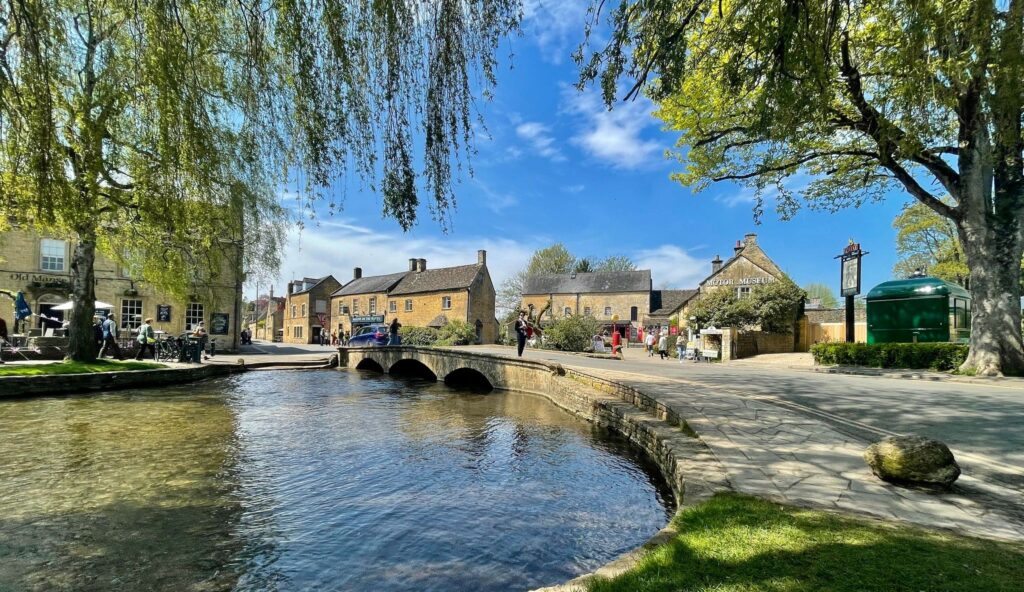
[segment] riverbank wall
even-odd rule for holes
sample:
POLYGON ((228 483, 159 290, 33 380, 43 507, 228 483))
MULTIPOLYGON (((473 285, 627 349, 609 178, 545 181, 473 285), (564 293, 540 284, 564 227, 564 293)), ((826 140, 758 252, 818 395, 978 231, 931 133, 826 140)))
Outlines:
POLYGON ((215 364, 161 369, 74 374, 0 377, 0 398, 16 398, 78 394, 91 392, 135 388, 152 388, 180 384, 222 376, 244 371, 245 367, 241 365, 215 364))

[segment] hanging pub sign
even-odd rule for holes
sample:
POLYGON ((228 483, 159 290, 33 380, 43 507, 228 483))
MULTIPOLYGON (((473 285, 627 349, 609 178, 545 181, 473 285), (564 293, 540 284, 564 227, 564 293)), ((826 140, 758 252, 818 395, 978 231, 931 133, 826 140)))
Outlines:
POLYGON ((210 333, 214 335, 227 335, 229 331, 229 313, 211 313, 211 321, 210 333))
POLYGON ((859 244, 851 240, 841 255, 836 258, 841 258, 841 279, 840 294, 844 297, 855 296, 861 293, 861 258, 867 253, 862 251, 859 244))
POLYGON ((162 323, 166 323, 171 322, 171 305, 159 304, 157 307, 156 317, 156 321, 162 323))

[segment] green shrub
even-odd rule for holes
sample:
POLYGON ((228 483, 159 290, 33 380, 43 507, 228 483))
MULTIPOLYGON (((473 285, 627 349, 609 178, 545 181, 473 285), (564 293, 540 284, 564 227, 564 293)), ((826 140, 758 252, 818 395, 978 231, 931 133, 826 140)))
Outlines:
POLYGON ((810 351, 817 365, 863 366, 885 368, 924 368, 942 371, 955 370, 965 361, 968 351, 968 346, 954 343, 891 343, 878 344, 847 343, 820 343, 812 346, 810 351))
POLYGON ((593 344, 593 336, 601 331, 601 323, 592 317, 577 315, 559 319, 545 329, 546 345, 558 350, 579 352, 592 350, 593 344))
POLYGON ((418 346, 433 346, 438 339, 438 330, 430 327, 402 326, 400 332, 403 345, 418 346))
POLYGON ((465 345, 475 343, 477 338, 475 326, 465 321, 458 319, 450 319, 438 332, 438 340, 434 345, 444 346, 457 345, 465 345))

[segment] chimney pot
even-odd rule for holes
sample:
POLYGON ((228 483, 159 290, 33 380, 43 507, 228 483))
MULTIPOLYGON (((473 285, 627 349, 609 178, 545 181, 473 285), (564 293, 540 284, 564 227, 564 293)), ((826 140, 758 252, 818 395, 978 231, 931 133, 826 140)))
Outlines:
POLYGON ((486 263, 486 250, 478 250, 477 252, 478 260, 478 264, 483 265, 487 264, 486 263))
POLYGON ((362 276, 362 271, 361 267, 355 267, 353 271, 353 279, 360 279, 362 276))
POLYGON ((738 254, 743 248, 743 245, 741 241, 737 240, 735 245, 734 248, 734 254, 738 254))
POLYGON ((420 258, 416 260, 417 266, 417 270, 418 272, 422 272, 426 270, 426 259, 422 258, 420 258))
POLYGON ((416 271, 417 269, 417 259, 415 258, 410 258, 409 261, 409 271, 416 271))
POLYGON ((757 233, 749 233, 744 236, 744 245, 748 246, 757 244, 757 233))
POLYGON ((716 256, 712 261, 712 273, 718 272, 722 267, 723 262, 717 254, 716 256))

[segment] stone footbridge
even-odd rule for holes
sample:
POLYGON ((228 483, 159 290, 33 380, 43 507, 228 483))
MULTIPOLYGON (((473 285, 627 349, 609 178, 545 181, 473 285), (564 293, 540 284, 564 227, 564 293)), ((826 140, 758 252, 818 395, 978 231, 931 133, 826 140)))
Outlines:
POLYGON ((452 349, 410 346, 390 347, 339 347, 339 368, 375 371, 401 377, 413 377, 442 381, 449 386, 479 391, 497 389, 536 392, 545 386, 538 383, 537 374, 561 376, 565 375, 565 370, 561 365, 543 361, 519 359, 487 354, 465 352, 452 349))

